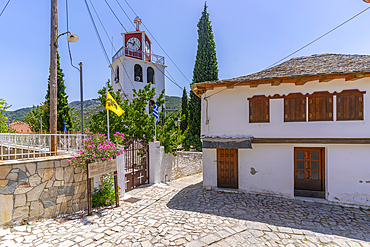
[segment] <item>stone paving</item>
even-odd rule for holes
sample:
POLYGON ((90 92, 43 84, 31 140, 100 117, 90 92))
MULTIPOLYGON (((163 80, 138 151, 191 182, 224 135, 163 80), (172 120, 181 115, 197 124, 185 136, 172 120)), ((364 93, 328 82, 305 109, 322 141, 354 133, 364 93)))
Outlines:
POLYGON ((200 175, 186 179, 181 182, 175 182, 168 185, 157 185, 142 187, 129 192, 128 197, 132 197, 130 202, 122 200, 119 208, 100 209, 95 211, 93 216, 88 217, 82 212, 52 219, 30 222, 30 225, 18 226, 10 228, 0 228, 0 247, 7 246, 36 246, 40 247, 53 246, 65 247, 70 246, 107 246, 187 246, 191 247, 210 246, 309 246, 327 246, 370 247, 370 214, 369 210, 293 200, 268 196, 237 193, 220 193, 213 191, 205 191, 202 187, 200 175), (140 199, 135 202, 135 198, 140 199))

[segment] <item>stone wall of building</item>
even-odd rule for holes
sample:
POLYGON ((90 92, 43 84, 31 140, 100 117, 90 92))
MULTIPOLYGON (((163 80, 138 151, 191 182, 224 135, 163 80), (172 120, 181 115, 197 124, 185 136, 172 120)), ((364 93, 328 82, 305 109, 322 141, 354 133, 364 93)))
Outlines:
POLYGON ((41 218, 50 218, 62 213, 71 213, 87 207, 86 186, 86 174, 81 174, 81 168, 74 168, 67 160, 68 156, 55 156, 53 157, 40 158, 33 160, 21 161, 17 160, 11 161, 0 161, 0 225, 16 223, 23 219, 30 220, 41 218))

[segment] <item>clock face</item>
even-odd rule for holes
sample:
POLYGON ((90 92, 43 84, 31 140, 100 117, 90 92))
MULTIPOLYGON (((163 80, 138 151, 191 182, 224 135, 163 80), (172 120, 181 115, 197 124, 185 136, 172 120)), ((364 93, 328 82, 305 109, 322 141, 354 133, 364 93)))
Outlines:
POLYGON ((141 45, 141 43, 139 39, 135 37, 132 37, 127 41, 126 46, 127 48, 133 50, 139 50, 141 45))
POLYGON ((148 41, 146 41, 145 44, 145 51, 146 53, 150 53, 150 46, 148 41))

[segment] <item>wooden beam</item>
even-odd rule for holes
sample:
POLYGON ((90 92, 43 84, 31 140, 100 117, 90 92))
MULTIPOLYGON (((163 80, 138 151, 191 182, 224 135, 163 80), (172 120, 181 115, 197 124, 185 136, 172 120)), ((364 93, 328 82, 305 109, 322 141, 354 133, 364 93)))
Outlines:
POLYGON ((295 84, 296 85, 303 85, 309 81, 307 80, 306 80, 300 79, 302 80, 298 80, 295 84))
POLYGON ((352 76, 345 77, 345 81, 353 81, 357 80, 356 75, 350 75, 352 76))
POLYGON ((279 86, 282 82, 282 80, 274 80, 271 84, 271 86, 279 86))
POLYGON ((370 144, 370 138, 252 138, 252 143, 287 143, 291 144, 300 143, 305 143, 312 144, 316 143, 321 144, 370 144))
POLYGON ((320 77, 319 81, 320 83, 323 82, 328 82, 334 79, 335 78, 329 77, 320 77))
POLYGON ((345 78, 345 81, 353 81, 364 78, 365 76, 365 74, 354 74, 356 75, 352 75, 345 78))
POLYGON ((259 83, 258 85, 258 82, 252 82, 250 85, 251 88, 255 88, 258 87, 259 83))
POLYGON ((210 85, 206 85, 205 88, 207 90, 213 90, 214 88, 214 87, 210 85))

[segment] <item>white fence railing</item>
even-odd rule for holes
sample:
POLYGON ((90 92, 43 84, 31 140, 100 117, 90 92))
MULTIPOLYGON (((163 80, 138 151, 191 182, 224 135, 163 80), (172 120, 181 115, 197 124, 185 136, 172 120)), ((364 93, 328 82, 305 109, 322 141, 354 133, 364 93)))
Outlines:
POLYGON ((8 133, 0 133, 0 160, 10 160, 42 157, 54 155, 69 154, 77 152, 81 147, 82 140, 91 137, 91 135, 73 134, 30 134, 8 133), (52 152, 50 147, 51 141, 56 139, 57 150, 52 152))

